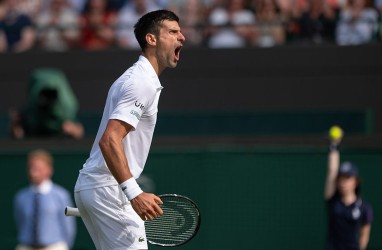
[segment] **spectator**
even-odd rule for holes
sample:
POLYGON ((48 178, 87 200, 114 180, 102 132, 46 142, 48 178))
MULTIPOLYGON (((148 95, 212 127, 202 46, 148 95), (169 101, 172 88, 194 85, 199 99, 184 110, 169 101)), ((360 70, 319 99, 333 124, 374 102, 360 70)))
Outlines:
POLYGON ((88 1, 89 0, 69 0, 69 6, 78 14, 82 13, 84 9, 85 5, 88 1))
POLYGON ((119 12, 117 22, 117 42, 119 47, 127 49, 127 48, 134 49, 139 49, 140 47, 136 39, 133 31, 133 27, 140 17, 149 12, 156 10, 161 8, 150 0, 131 0, 124 6, 122 8, 119 12))
POLYGON ((281 19, 283 20, 286 33, 286 41, 289 43, 299 41, 300 37, 301 28, 299 23, 302 13, 307 10, 306 1, 304 0, 276 0, 276 5, 280 12, 281 19))
POLYGON ((63 212, 64 208, 73 204, 70 194, 66 189, 52 182, 51 178, 53 174, 53 158, 46 150, 35 150, 28 153, 27 166, 27 170, 30 183, 30 186, 22 189, 16 194, 14 201, 14 207, 15 219, 18 232, 18 244, 15 250, 67 250, 73 245, 76 231, 76 225, 74 217, 66 217, 63 212))
POLYGON ((41 68, 32 72, 28 88, 27 105, 19 111, 12 112, 11 117, 11 132, 12 136, 19 139, 26 137, 43 137, 66 136, 78 139, 82 137, 84 132, 81 124, 76 121, 76 117, 78 109, 78 103, 63 72, 56 69, 49 69, 41 68))
POLYGON ((79 17, 75 11, 68 6, 67 0, 51 0, 49 8, 42 12, 39 16, 36 21, 37 29, 37 37, 39 46, 44 49, 54 51, 65 51, 77 44, 79 37, 79 32, 78 28, 79 22, 79 17))
POLYGON ((333 42, 334 38, 336 22, 336 15, 335 11, 326 1, 320 0, 309 0, 308 5, 308 10, 304 12, 299 20, 300 25, 301 29, 300 33, 302 41, 307 41, 310 43, 314 43, 333 42))
POLYGON ((173 11, 182 17, 182 32, 187 38, 187 42, 184 46, 198 46, 202 44, 203 38, 202 25, 204 25, 206 16, 206 10, 205 6, 202 1, 198 0, 182 0, 181 3, 169 5, 167 8, 173 11))
POLYGON ((258 0, 256 7, 256 14, 257 26, 258 32, 257 45, 261 47, 269 47, 284 44, 286 35, 283 21, 276 4, 275 0, 258 0))
POLYGON ((253 45, 256 41, 255 16, 253 12, 246 8, 244 0, 227 0, 223 7, 218 7, 212 10, 208 18, 208 21, 210 26, 207 32, 207 46, 211 48, 240 48, 253 45))
POLYGON ((31 19, 26 15, 21 13, 18 8, 17 0, 4 0, 3 5, 3 10, 5 14, 0 22, 0 51, 5 52, 5 51, 20 52, 26 51, 32 48, 34 44, 35 38, 35 33, 31 19))
POLYGON ((22 13, 29 16, 31 18, 32 22, 33 23, 34 23, 36 19, 41 12, 44 6, 44 3, 48 0, 18 0, 17 3, 17 9, 22 13))
POLYGON ((374 2, 374 6, 378 12, 379 16, 379 22, 378 37, 377 37, 379 41, 382 41, 382 0, 375 0, 374 2))
POLYGON ((114 32, 116 21, 116 12, 108 7, 108 0, 90 0, 86 3, 84 11, 81 17, 81 47, 85 49, 92 50, 97 50, 111 48, 115 43, 115 32, 114 32))
POLYGON ((378 27, 378 14, 376 10, 370 7, 366 7, 366 3, 365 0, 348 0, 348 6, 340 11, 340 15, 338 23, 336 29, 336 40, 337 44, 342 45, 358 45, 373 42, 376 38, 378 27))
POLYGON ((375 0, 374 3, 375 8, 376 8, 381 16, 382 13, 382 0, 375 0))
POLYGON ((118 11, 127 3, 125 2, 131 1, 129 0, 108 0, 109 4, 111 9, 118 11))

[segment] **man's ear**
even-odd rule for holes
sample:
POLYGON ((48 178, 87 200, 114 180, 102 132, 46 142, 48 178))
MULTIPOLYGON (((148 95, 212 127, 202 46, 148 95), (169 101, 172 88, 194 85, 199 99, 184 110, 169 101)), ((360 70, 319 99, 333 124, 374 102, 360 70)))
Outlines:
POLYGON ((146 36, 146 40, 148 44, 152 46, 156 46, 156 39, 155 35, 154 35, 150 33, 149 32, 146 36))

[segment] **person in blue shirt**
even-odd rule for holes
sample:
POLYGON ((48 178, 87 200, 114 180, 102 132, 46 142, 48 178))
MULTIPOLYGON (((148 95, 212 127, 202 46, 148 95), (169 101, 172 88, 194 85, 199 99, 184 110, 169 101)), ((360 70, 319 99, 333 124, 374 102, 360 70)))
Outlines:
POLYGON ((64 208, 69 205, 74 205, 70 193, 62 187, 52 182, 51 178, 53 174, 53 158, 50 153, 44 150, 35 150, 28 153, 27 165, 28 175, 31 185, 18 191, 14 199, 14 204, 15 220, 18 232, 18 244, 15 250, 32 250, 36 249, 43 250, 67 250, 71 248, 74 242, 76 231, 76 222, 74 217, 66 217, 64 214, 64 208))
POLYGON ((328 157, 328 167, 325 187, 324 198, 326 202, 328 219, 328 233, 326 246, 325 250, 366 250, 369 241, 373 216, 373 211, 371 206, 360 197, 360 181, 358 168, 354 163, 347 161, 340 164, 340 154, 338 148, 341 139, 336 140, 332 140, 328 157))

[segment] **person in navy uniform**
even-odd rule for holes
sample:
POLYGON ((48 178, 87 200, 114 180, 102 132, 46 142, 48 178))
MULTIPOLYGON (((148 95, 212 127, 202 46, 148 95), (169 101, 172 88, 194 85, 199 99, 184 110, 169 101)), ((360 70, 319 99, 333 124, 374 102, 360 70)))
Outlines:
POLYGON ((340 154, 338 149, 341 139, 337 140, 332 140, 328 157, 328 166, 325 186, 324 197, 327 206, 328 224, 328 233, 326 245, 326 250, 365 250, 368 245, 373 217, 372 207, 361 198, 360 193, 360 181, 358 168, 354 163, 347 161, 340 164, 340 154))

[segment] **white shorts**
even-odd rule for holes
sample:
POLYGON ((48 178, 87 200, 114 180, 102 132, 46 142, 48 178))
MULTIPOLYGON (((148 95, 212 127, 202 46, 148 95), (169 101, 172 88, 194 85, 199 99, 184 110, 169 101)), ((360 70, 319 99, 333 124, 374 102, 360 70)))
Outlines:
POLYGON ((75 192, 75 201, 81 215, 83 221, 95 245, 97 250, 127 250, 148 249, 146 236, 144 222, 133 209, 130 203, 123 192, 118 185, 113 186, 109 186, 75 192))
MULTIPOLYGON (((44 247, 38 248, 40 250, 69 250, 69 248, 65 242, 60 242, 44 247)), ((36 248, 31 246, 20 244, 16 246, 15 250, 33 250, 38 249, 36 248)))

